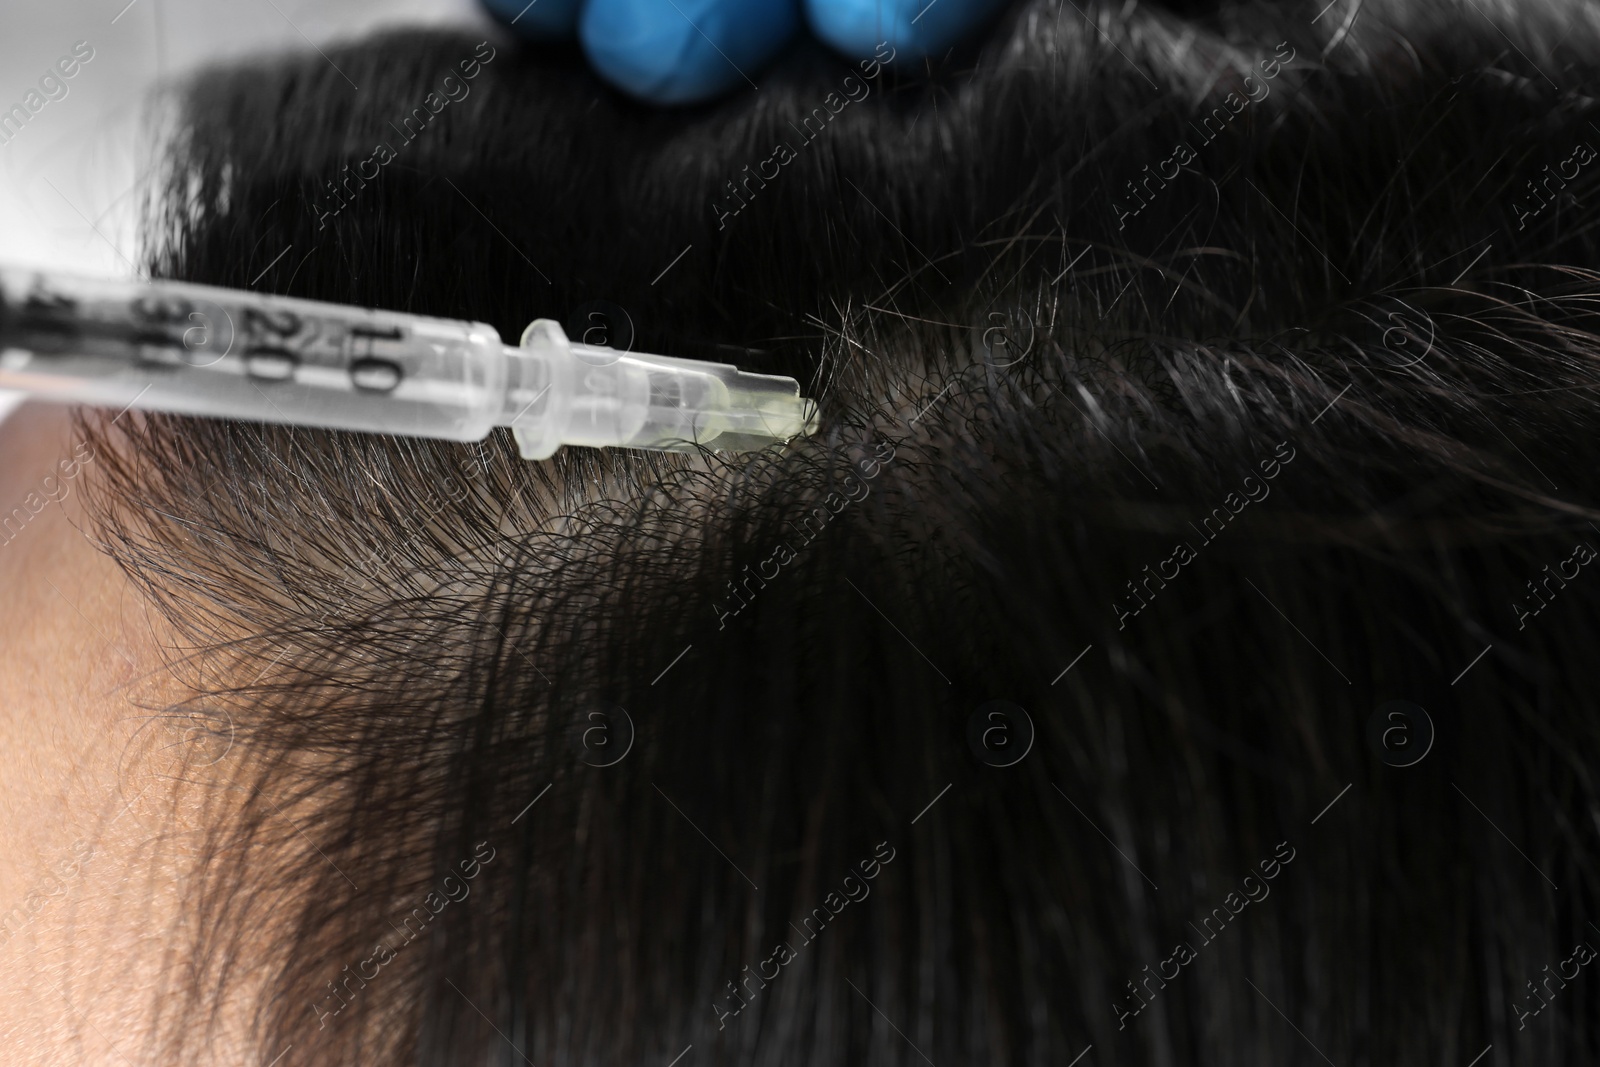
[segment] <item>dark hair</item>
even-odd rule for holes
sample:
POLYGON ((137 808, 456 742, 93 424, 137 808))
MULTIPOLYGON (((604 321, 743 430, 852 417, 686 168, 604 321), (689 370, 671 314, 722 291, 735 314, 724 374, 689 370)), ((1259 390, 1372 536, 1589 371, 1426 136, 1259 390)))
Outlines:
POLYGON ((1203 11, 1039 0, 1015 7, 972 52, 915 78, 798 50, 750 92, 692 113, 652 113, 600 89, 575 58, 420 32, 204 76, 190 91, 148 259, 165 276, 488 321, 510 337, 538 315, 636 347, 799 376, 824 408, 819 435, 761 455, 671 457, 575 450, 529 465, 501 434, 476 447, 163 417, 106 425, 98 509, 109 549, 183 630, 196 707, 233 738, 233 756, 205 769, 234 787, 201 852, 152 1054, 201 1062, 223 1006, 246 990, 263 1063, 292 1044, 288 1063, 787 1065, 1362 1062, 1565 1063, 1594 1058, 1598 797, 1593 702, 1596 413, 1594 93, 1600 26, 1584 5, 1222 4, 1203 11), (435 112, 425 96, 475 57, 480 69, 435 112))

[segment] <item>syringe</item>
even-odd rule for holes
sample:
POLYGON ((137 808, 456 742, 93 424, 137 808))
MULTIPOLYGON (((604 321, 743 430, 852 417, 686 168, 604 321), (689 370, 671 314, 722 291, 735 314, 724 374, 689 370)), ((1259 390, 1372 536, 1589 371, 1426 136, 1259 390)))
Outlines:
POLYGON ((816 409, 792 378, 743 372, 730 366, 569 342, 557 321, 539 318, 526 328, 519 347, 506 346, 492 326, 183 283, 99 279, 0 267, 0 387, 70 402, 305 426, 466 441, 482 440, 497 426, 510 426, 524 459, 548 459, 562 444, 675 451, 756 449, 815 431, 816 409))

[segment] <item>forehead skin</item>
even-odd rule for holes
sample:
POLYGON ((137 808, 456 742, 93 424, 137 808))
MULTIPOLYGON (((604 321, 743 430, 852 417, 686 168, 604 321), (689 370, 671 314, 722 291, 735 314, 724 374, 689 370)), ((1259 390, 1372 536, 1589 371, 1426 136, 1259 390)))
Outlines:
POLYGON ((185 843, 203 808, 216 817, 217 774, 193 769, 214 757, 193 758, 178 784, 179 756, 191 753, 199 735, 194 723, 154 714, 183 696, 162 652, 160 624, 132 591, 122 571, 83 534, 79 497, 96 464, 79 449, 67 408, 28 404, 0 426, 0 498, 13 522, 0 549, 0 752, 0 1059, 7 1063, 124 1063, 139 1050, 152 990, 162 973, 171 925, 180 916, 187 873, 185 843))

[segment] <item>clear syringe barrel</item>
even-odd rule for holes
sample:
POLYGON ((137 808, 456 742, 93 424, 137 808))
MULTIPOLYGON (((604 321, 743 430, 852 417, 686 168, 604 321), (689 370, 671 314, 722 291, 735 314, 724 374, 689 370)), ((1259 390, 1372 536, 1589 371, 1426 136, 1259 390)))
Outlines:
POLYGON ((741 372, 737 367, 570 343, 555 321, 538 319, 524 333, 521 347, 507 347, 488 325, 180 283, 105 280, 0 267, 0 386, 77 403, 461 441, 481 440, 496 426, 510 426, 525 458, 545 459, 563 444, 672 450, 757 448, 813 431, 816 409, 791 378, 741 372))
POLYGON ((0 269, 0 385, 65 401, 310 426, 465 440, 482 439, 496 423, 503 405, 507 364, 497 332, 487 325, 372 310, 181 283, 124 281, 0 269))

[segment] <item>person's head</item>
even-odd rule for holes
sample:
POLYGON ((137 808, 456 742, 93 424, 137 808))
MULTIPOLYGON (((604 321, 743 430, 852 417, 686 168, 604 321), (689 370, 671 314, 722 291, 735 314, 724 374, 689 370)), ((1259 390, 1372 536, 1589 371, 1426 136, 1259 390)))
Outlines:
POLYGON ((1223 6, 1202 15, 1155 6, 1020 4, 977 47, 918 80, 796 53, 749 93, 694 113, 646 112, 596 88, 576 59, 421 32, 205 76, 193 88, 151 233, 150 264, 166 276, 492 323, 507 337, 544 315, 577 337, 798 376, 823 407, 820 433, 763 454, 678 457, 576 450, 530 465, 502 434, 472 446, 163 417, 89 415, 91 531, 159 612, 193 723, 216 724, 177 779, 215 783, 219 813, 186 838, 183 908, 150 1049, 199 1061, 219 1003, 247 1013, 253 1053, 303 1064, 1054 1064, 1083 1063, 1388 1062, 1570 1062, 1596 1052, 1593 968, 1600 819, 1591 661, 1597 626, 1595 210, 1588 86, 1600 70, 1600 23, 1577 4, 1491 11, 1370 2, 1223 6))

